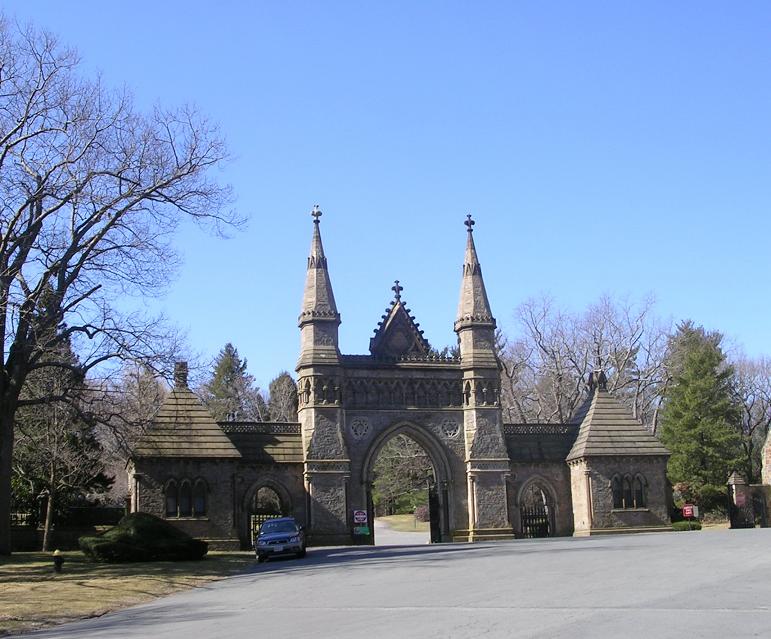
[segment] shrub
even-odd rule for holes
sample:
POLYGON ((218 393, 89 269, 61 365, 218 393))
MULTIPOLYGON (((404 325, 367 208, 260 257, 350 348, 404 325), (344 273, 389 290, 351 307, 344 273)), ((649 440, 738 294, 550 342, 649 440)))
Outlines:
POLYGON ((672 523, 672 529, 675 531, 701 530, 702 524, 698 521, 693 521, 683 520, 672 523))
POLYGON ((79 539, 79 547, 87 556, 96 561, 109 562, 169 561, 197 560, 203 558, 208 549, 207 543, 193 538, 162 519, 146 513, 133 513, 122 518, 116 526, 97 536, 86 536, 79 539))
POLYGON ((417 521, 426 522, 430 520, 430 516, 429 507, 426 505, 421 505, 416 507, 414 511, 414 515, 417 521))

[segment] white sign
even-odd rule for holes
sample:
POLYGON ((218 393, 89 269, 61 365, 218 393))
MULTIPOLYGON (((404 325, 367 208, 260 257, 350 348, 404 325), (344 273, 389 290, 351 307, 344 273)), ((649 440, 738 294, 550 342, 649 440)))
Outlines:
POLYGON ((353 520, 355 524, 366 524, 368 521, 367 510, 353 510, 353 520))

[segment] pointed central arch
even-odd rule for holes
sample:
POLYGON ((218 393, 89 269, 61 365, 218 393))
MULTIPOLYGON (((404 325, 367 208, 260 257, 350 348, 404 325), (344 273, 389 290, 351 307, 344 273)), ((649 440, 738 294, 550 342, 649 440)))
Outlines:
POLYGON ((374 508, 372 493, 375 465, 379 455, 386 444, 398 435, 404 435, 420 446, 426 454, 433 470, 433 480, 429 488, 429 506, 431 525, 431 542, 449 541, 450 533, 449 523, 451 515, 450 511, 452 483, 452 473, 448 455, 442 444, 434 434, 423 427, 409 421, 402 420, 385 429, 375 437, 367 450, 362 462, 360 481, 365 490, 367 498, 367 505, 370 521, 370 543, 374 543, 374 508))

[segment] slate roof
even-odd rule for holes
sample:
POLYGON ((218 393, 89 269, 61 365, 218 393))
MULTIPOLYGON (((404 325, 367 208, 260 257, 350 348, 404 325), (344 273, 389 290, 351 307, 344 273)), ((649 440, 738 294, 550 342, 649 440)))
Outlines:
POLYGON ((579 433, 567 457, 567 461, 594 456, 644 455, 649 456, 667 456, 671 453, 661 442, 633 417, 629 409, 600 385, 595 387, 591 396, 577 412, 576 417, 582 417, 579 433))
POLYGON ((503 428, 508 452, 512 462, 526 463, 531 462, 564 462, 578 434, 578 424, 543 424, 531 423, 529 424, 504 424, 503 428))
POLYGON ((237 449, 245 462, 264 463, 303 463, 303 449, 299 423, 238 422, 220 422, 220 426, 237 449))
POLYGON ((240 458, 241 455, 194 393, 185 387, 177 386, 170 393, 162 405, 145 434, 140 439, 134 453, 136 457, 213 458, 240 458))

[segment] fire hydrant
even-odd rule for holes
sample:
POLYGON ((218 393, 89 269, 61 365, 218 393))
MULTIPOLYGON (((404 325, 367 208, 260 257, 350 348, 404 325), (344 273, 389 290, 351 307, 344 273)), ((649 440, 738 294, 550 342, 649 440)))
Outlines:
POLYGON ((58 549, 53 552, 53 558, 54 570, 57 574, 62 572, 62 568, 64 561, 64 557, 58 549))

